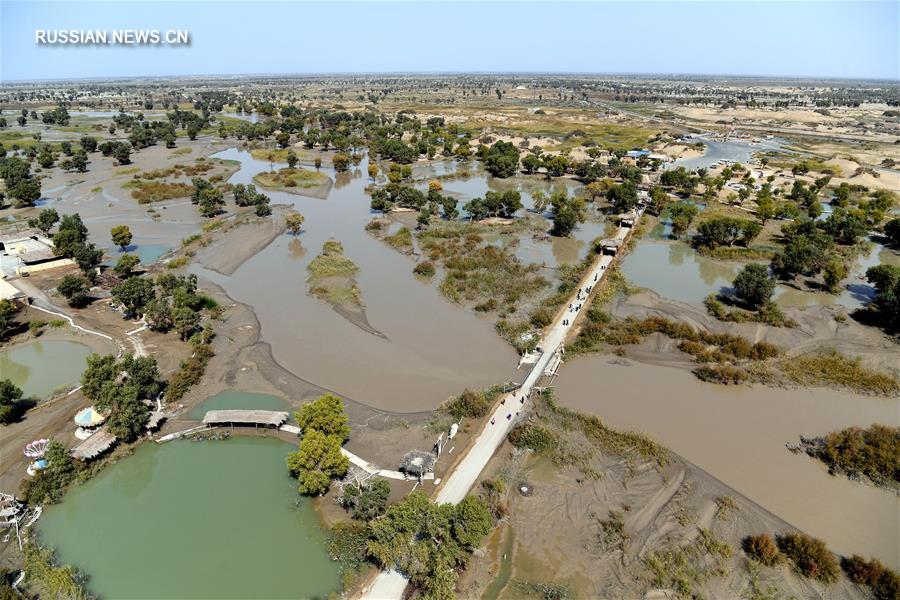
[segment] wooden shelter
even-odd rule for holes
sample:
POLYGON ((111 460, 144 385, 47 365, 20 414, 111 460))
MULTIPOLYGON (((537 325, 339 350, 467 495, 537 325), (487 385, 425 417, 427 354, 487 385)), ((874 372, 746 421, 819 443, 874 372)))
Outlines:
POLYGON ((95 458, 103 453, 113 446, 117 438, 103 428, 102 428, 71 450, 70 454, 73 458, 84 461, 95 458))
POLYGON ((210 410, 204 416, 202 421, 206 426, 223 425, 237 425, 248 426, 250 425, 272 427, 278 428, 287 421, 289 416, 288 412, 282 411, 250 410, 210 410))

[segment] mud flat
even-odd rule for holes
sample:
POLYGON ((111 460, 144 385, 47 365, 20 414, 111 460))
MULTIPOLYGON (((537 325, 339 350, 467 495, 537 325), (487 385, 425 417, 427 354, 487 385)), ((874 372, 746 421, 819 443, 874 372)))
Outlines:
POLYGON ((896 569, 900 562, 897 533, 900 528, 900 499, 890 492, 830 474, 815 460, 788 452, 784 443, 797 441, 799 435, 818 435, 853 425, 868 426, 874 423, 900 425, 900 400, 857 395, 824 389, 794 390, 718 386, 701 382, 685 370, 633 362, 625 366, 610 356, 594 355, 576 359, 563 367, 555 384, 559 401, 566 406, 599 415, 610 427, 644 432, 794 526, 827 542, 837 553, 873 555, 896 569))

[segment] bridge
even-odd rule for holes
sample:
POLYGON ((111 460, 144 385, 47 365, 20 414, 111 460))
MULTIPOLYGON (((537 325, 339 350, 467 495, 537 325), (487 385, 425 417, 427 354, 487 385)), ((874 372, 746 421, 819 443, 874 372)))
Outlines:
MULTIPOLYGON (((575 311, 565 306, 547 329, 537 346, 539 351, 524 358, 519 364, 532 364, 531 370, 515 396, 507 394, 501 398, 506 401, 496 404, 491 414, 484 419, 482 428, 464 456, 444 479, 434 498, 435 503, 458 503, 463 500, 486 465, 528 408, 528 399, 535 385, 548 370, 555 373, 562 345, 580 314, 588 308, 592 293, 603 279, 616 254, 600 252, 591 266, 579 283, 579 288, 570 300, 573 307, 582 306, 581 311, 575 311), (591 294, 586 294, 579 300, 580 292, 588 287, 592 288, 591 294)), ((362 590, 361 598, 375 600, 400 600, 409 580, 397 570, 382 571, 367 589, 362 590)), ((634 223, 643 215, 644 207, 643 203, 635 211, 635 222, 623 223, 608 242, 617 249, 625 244, 634 223)))

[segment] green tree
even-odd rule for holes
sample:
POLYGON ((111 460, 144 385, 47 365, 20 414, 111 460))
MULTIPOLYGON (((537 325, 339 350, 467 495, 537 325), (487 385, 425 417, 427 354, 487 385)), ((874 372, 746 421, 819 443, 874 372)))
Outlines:
POLYGON ((637 187, 632 181, 626 181, 622 183, 614 185, 607 193, 608 198, 618 212, 623 213, 632 211, 637 204, 638 200, 637 187))
POLYGON ((23 394, 22 390, 15 385, 8 379, 2 379, 0 382, 0 423, 7 424, 13 421, 16 417, 16 405, 21 399, 23 394))
POLYGON ((126 253, 121 256, 113 268, 114 272, 120 277, 124 278, 128 278, 134 275, 134 269, 140 262, 138 255, 126 253))
POLYGON ((149 302, 155 298, 155 293, 153 283, 148 279, 140 277, 132 277, 113 287, 111 290, 113 300, 121 304, 125 309, 127 315, 132 316, 141 314, 142 310, 149 302))
POLYGON ((386 479, 376 478, 360 485, 348 484, 344 486, 341 501, 344 508, 351 511, 353 519, 364 521, 370 521, 384 514, 390 493, 390 486, 386 479))
POLYGON ((333 156, 332 161, 333 166, 336 172, 344 172, 349 169, 350 161, 350 157, 342 153, 338 153, 333 156))
POLYGON ((289 168, 294 169, 298 163, 299 159, 295 152, 289 149, 286 155, 286 160, 288 164, 289 168))
POLYGON ((166 299, 162 298, 157 298, 147 303, 145 307, 144 314, 145 321, 152 330, 166 332, 173 326, 173 320, 172 311, 166 299))
POLYGON ((694 204, 690 202, 679 201, 675 203, 669 208, 669 212, 672 223, 673 234, 677 236, 684 235, 689 229, 691 224, 699 211, 698 207, 694 204))
POLYGON ((316 429, 307 429, 300 442, 298 451, 288 455, 287 464, 291 474, 297 478, 299 483, 298 489, 301 494, 308 495, 321 495, 327 492, 330 486, 331 479, 344 476, 349 468, 349 459, 341 453, 341 440, 338 436, 328 435, 316 429))
POLYGON ((840 283, 848 274, 848 269, 842 257, 835 253, 830 256, 823 269, 824 282, 827 289, 830 293, 837 293, 840 289, 840 283))
POLYGON ((113 151, 113 156, 119 165, 125 165, 130 164, 131 160, 130 158, 131 150, 131 146, 126 143, 119 143, 113 151))
POLYGON ((96 268, 102 263, 103 257, 103 251, 99 249, 92 243, 75 245, 72 257, 78 265, 84 274, 93 280, 96 268))
POLYGON ((584 200, 579 197, 570 197, 564 192, 557 192, 551 198, 553 227, 550 232, 553 236, 565 237, 569 236, 574 230, 577 224, 585 220, 585 213, 584 200))
POLYGON ((116 226, 111 229, 111 238, 114 244, 124 251, 127 246, 129 246, 133 238, 132 234, 128 225, 123 224, 116 226))
POLYGON ((68 274, 60 280, 57 286, 57 291, 66 298, 70 306, 80 308, 86 305, 89 300, 88 292, 90 285, 88 281, 82 276, 72 274, 68 274))
POLYGON ((297 211, 289 211, 285 216, 285 221, 287 229, 294 235, 300 234, 305 219, 303 215, 297 211))
POLYGON ((342 443, 349 438, 350 429, 341 398, 328 393, 302 406, 294 415, 296 421, 303 435, 309 430, 315 429, 327 435, 332 435, 338 438, 342 443))
POLYGON ((865 278, 876 287, 876 294, 873 304, 885 327, 894 330, 900 329, 900 267, 892 265, 883 264, 867 269, 865 278))
POLYGON ((45 208, 39 213, 37 217, 28 219, 28 225, 38 229, 47 236, 50 231, 59 221, 59 215, 55 208, 45 208))
POLYGON ((15 316, 18 312, 19 308, 17 304, 7 299, 0 299, 0 340, 6 339, 7 334, 14 322, 15 316))
POLYGON ((745 266, 734 279, 733 284, 737 298, 756 308, 766 305, 770 302, 775 286, 775 280, 770 276, 766 264, 752 263, 745 266))
POLYGON ((182 306, 175 309, 172 314, 172 321, 182 340, 188 339, 199 327, 201 318, 198 312, 186 306, 182 306))

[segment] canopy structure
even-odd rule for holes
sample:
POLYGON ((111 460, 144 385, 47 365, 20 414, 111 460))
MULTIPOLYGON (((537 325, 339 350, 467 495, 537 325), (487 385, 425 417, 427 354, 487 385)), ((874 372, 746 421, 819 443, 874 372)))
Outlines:
POLYGON ((32 442, 25 446, 24 453, 25 456, 31 458, 39 458, 43 457, 46 451, 46 447, 49 441, 48 439, 39 439, 32 442))
POLYGON ((94 408, 93 405, 78 412, 74 418, 75 423, 81 427, 94 427, 100 425, 105 421, 105 417, 94 408))

